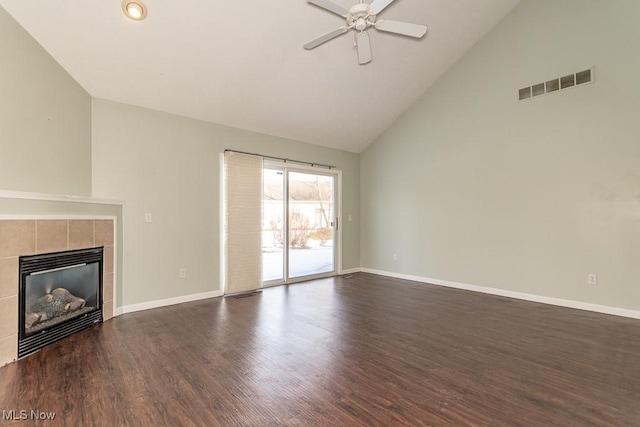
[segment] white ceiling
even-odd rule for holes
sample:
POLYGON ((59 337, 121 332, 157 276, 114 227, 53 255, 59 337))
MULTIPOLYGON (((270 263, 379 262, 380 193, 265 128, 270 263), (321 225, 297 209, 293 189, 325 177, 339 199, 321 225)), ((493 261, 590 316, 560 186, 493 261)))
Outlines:
MULTIPOLYGON (((310 51, 302 49, 305 42, 345 24, 343 19, 303 0, 266 1, 204 0, 144 0, 150 12, 146 20, 134 23, 123 15, 120 0, 0 0, 1 5, 94 97, 121 102, 267 134, 360 153, 408 108, 450 67, 517 4, 519 0, 396 0, 380 14, 381 18, 428 25, 429 33, 424 39, 418 40, 370 30, 374 62, 359 66, 351 32, 310 51)), ((357 0, 333 0, 348 9, 357 0)))

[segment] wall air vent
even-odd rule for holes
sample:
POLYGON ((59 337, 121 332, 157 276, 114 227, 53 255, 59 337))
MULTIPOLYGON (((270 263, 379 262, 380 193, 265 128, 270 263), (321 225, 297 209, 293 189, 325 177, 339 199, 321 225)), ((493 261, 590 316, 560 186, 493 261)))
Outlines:
POLYGON ((572 74, 567 75, 530 86, 519 89, 518 92, 519 101, 527 100, 533 98, 546 94, 593 82, 594 76, 593 68, 589 69, 572 74))

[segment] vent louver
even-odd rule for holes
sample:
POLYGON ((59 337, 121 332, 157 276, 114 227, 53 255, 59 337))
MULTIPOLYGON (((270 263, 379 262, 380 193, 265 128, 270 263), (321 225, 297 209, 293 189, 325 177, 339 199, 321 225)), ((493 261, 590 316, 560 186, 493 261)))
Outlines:
POLYGON ((594 73, 593 72, 593 68, 567 75, 540 83, 527 87, 519 89, 518 94, 519 101, 530 99, 542 95, 570 88, 575 86, 593 82, 594 73))

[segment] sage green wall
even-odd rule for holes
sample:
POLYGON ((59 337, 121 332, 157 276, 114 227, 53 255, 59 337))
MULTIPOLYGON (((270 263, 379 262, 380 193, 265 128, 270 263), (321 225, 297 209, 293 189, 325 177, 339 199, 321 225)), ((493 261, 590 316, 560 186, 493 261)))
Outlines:
POLYGON ((124 305, 220 290, 220 233, 220 154, 225 148, 336 165, 343 173, 343 215, 353 215, 353 222, 343 222, 343 269, 359 267, 359 155, 259 134, 104 100, 93 99, 93 197, 124 200, 124 305), (178 272, 181 267, 187 268, 187 279, 178 279, 178 272), (153 223, 144 223, 144 213, 153 214, 153 223))
POLYGON ((449 71, 418 102, 361 155, 361 255, 362 267, 616 307, 640 310, 640 58, 636 51, 640 41, 640 2, 633 0, 524 0, 449 71), (517 89, 595 66, 595 83, 517 103, 517 89), (598 274, 598 285, 586 284, 588 273, 598 274))
POLYGON ((68 74, 4 9, 0 6, 0 93, 2 97, 0 104, 0 189, 59 194, 91 196, 91 97, 68 74))

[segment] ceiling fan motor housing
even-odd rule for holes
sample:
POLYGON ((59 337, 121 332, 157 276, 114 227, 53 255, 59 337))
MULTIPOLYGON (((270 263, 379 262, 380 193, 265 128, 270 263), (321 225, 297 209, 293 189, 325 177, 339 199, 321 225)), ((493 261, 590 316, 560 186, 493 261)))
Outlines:
POLYGON ((357 4, 350 8, 349 15, 357 19, 358 18, 365 17, 370 14, 369 13, 369 5, 367 4, 357 4))
POLYGON ((346 19, 347 19, 347 26, 354 26, 356 30, 361 31, 365 30, 369 26, 374 24, 375 20, 375 15, 372 15, 369 10, 369 5, 364 3, 360 3, 355 5, 350 9, 346 19))

